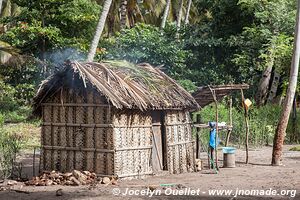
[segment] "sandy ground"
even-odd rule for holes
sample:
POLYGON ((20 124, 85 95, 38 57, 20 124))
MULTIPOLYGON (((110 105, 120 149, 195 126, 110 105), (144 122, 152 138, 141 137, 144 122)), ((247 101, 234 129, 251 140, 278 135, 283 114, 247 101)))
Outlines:
MULTIPOLYGON (((113 185, 105 186, 100 184, 94 187, 86 186, 80 186, 76 187, 68 186, 58 186, 38 187, 17 185, 13 187, 29 193, 22 193, 14 191, 4 191, 0 192, 0 199, 11 200, 23 199, 26 200, 48 200, 52 199, 65 200, 86 200, 91 199, 93 200, 106 199, 154 199, 228 199, 300 199, 300 152, 287 151, 293 146, 285 146, 283 156, 284 162, 284 166, 274 167, 270 166, 272 147, 265 147, 250 151, 250 164, 246 165, 242 163, 245 161, 245 151, 239 149, 236 154, 236 168, 220 168, 219 174, 213 174, 212 170, 205 169, 200 172, 188 173, 176 175, 163 175, 150 177, 142 180, 124 180, 118 181, 118 185, 113 185), (297 190, 296 196, 292 198, 291 195, 262 196, 244 195, 234 197, 234 195, 229 196, 213 196, 209 195, 209 190, 217 189, 220 190, 233 190, 233 195, 237 188, 248 190, 277 190, 278 193, 284 190, 297 190), (149 198, 149 190, 147 195, 122 195, 128 187, 132 191, 139 191, 143 190, 147 191, 148 186, 156 187, 156 191, 161 191, 161 195, 156 195, 149 198), (174 192, 181 190, 187 193, 184 195, 166 195, 166 190, 174 192), (180 186, 168 188, 159 186, 161 184, 180 184, 180 186), (199 189, 199 195, 193 195, 187 191, 188 189, 197 191, 199 189), (62 188, 63 196, 56 196, 56 191, 62 188), (122 192, 118 195, 113 195, 113 191, 122 192)), ((206 159, 206 154, 200 155, 206 159)), ((204 164, 206 164, 207 160, 204 160, 204 164)))

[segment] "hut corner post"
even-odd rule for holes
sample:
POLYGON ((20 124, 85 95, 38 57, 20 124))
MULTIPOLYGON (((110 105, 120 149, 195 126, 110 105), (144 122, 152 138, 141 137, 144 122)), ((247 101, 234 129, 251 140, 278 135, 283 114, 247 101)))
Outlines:
POLYGON ((232 97, 230 97, 229 102, 229 122, 230 128, 228 130, 226 137, 225 147, 227 147, 229 142, 230 137, 232 130, 232 97))
POLYGON ((245 99, 244 98, 243 89, 241 89, 242 100, 242 104, 244 109, 244 114, 246 129, 246 137, 245 141, 246 155, 246 162, 244 163, 248 164, 249 162, 249 150, 248 148, 249 144, 248 146, 249 136, 249 127, 248 114, 248 110, 244 104, 245 99))

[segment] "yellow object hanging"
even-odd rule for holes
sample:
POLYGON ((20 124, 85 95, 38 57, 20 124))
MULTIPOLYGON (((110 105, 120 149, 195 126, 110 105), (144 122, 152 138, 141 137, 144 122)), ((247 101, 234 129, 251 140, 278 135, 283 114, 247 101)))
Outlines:
POLYGON ((245 99, 243 103, 244 107, 248 110, 249 108, 252 104, 251 100, 249 99, 245 99))

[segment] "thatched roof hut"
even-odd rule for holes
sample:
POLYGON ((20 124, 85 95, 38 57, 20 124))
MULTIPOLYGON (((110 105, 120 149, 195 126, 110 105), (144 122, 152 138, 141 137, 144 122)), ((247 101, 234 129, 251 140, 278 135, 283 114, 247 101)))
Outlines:
POLYGON ((193 97, 173 80, 160 70, 146 63, 136 65, 123 61, 107 61, 100 63, 91 62, 81 63, 75 61, 66 63, 65 68, 43 82, 34 99, 34 113, 42 117, 42 144, 41 165, 42 169, 66 171, 73 169, 91 170, 101 175, 114 175, 122 177, 152 174, 154 172, 166 169, 173 173, 184 172, 194 168, 194 147, 191 132, 191 120, 188 111, 200 108, 193 97))
POLYGON ((176 108, 185 109, 197 109, 199 106, 193 97, 173 80, 160 70, 147 63, 142 63, 137 65, 124 61, 108 61, 101 63, 81 63, 74 61, 76 62, 68 63, 67 65, 62 71, 53 75, 43 82, 34 100, 35 111, 39 109, 41 101, 58 90, 65 86, 69 88, 73 88, 76 87, 76 91, 92 86, 99 92, 103 94, 110 103, 115 107, 119 109, 127 108, 128 109, 138 109, 142 111, 146 110, 163 109, 172 109, 176 108))

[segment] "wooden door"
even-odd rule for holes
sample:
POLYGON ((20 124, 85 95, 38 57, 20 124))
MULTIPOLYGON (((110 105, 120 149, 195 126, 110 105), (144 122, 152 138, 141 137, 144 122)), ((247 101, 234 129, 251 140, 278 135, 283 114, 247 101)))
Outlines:
POLYGON ((163 170, 163 155, 164 157, 163 150, 163 119, 162 112, 160 111, 153 111, 152 114, 152 130, 153 134, 152 139, 152 162, 153 172, 158 172, 163 170))

